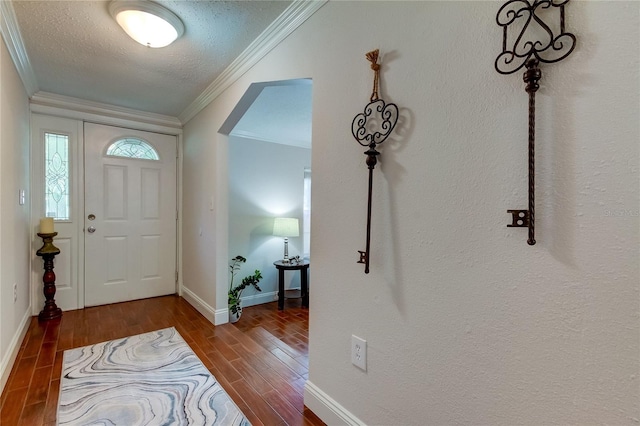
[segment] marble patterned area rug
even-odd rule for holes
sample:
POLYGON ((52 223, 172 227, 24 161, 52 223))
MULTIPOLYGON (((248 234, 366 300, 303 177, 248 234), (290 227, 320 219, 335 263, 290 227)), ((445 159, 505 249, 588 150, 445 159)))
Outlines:
POLYGON ((175 329, 171 327, 166 329, 70 350, 64 352, 57 421, 61 425, 250 425, 247 419, 175 329))

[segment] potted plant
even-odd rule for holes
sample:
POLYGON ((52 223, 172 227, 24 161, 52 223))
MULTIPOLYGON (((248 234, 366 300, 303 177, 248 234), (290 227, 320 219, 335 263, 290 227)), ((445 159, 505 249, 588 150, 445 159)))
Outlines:
POLYGON ((262 291, 258 284, 262 277, 260 270, 255 270, 254 274, 248 276, 242 279, 241 283, 234 287, 234 279, 237 273, 241 269, 241 264, 246 262, 246 258, 239 255, 232 259, 229 265, 231 277, 228 294, 229 316, 229 320, 232 324, 238 321, 242 313, 241 300, 241 295, 245 288, 252 286, 258 291, 262 291))

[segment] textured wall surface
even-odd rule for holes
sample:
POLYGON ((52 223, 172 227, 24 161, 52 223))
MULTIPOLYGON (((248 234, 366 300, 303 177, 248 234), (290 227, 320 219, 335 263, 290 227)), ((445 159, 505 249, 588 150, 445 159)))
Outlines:
POLYGON ((0 225, 0 377, 9 363, 11 344, 19 336, 21 323, 25 316, 30 314, 29 267, 31 233, 29 227, 29 116, 28 99, 3 39, 0 46, 0 225), (19 189, 26 189, 26 201, 24 205, 19 205, 19 189), (13 283, 17 284, 17 299, 14 303, 13 283))
MULTIPOLYGON (((208 169, 226 154, 226 142, 214 133, 251 82, 310 77, 314 84, 313 116, 312 279, 310 318, 310 382, 366 424, 504 424, 636 424, 640 418, 639 367, 639 148, 640 78, 639 47, 640 11, 637 2, 572 2, 567 9, 567 28, 578 36, 578 47, 566 61, 543 68, 543 79, 537 97, 537 246, 527 246, 525 229, 507 228, 507 209, 526 209, 527 98, 520 74, 501 76, 492 67, 503 41, 495 19, 499 2, 330 2, 185 127, 186 188, 207 176, 218 181, 224 178, 208 169), (363 54, 376 47, 382 52, 382 96, 399 105, 402 117, 392 138, 383 147, 374 185, 371 273, 365 276, 356 251, 364 249, 367 175, 363 150, 350 136, 351 120, 370 99, 372 73, 363 54), (368 340, 368 370, 364 373, 350 364, 350 340, 352 333, 368 340)), ((187 216, 202 219, 208 213, 197 204, 184 203, 187 216)), ((185 250, 197 251, 197 239, 190 236, 191 225, 185 223, 185 250)), ((205 266, 195 265, 194 278, 205 266)))

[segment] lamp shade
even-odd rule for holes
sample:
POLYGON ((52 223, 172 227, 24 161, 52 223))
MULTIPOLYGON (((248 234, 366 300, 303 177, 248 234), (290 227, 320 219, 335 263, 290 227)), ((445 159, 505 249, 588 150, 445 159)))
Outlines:
POLYGON ((155 48, 164 47, 170 44, 184 33, 184 26, 181 20, 169 10, 158 4, 150 1, 132 0, 114 0, 109 5, 109 11, 113 17, 129 36, 139 43, 146 46, 155 48))
POLYGON ((299 222, 297 218, 275 218, 274 220, 273 235, 283 237, 299 237, 299 222))

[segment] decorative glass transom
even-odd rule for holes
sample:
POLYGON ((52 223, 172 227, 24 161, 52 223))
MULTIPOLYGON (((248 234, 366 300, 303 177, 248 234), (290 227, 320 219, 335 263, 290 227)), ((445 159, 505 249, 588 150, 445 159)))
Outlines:
POLYGON ((156 150, 146 142, 140 139, 128 137, 130 138, 121 139, 111 144, 107 150, 106 154, 110 156, 154 160, 160 160, 159 156, 156 150))

